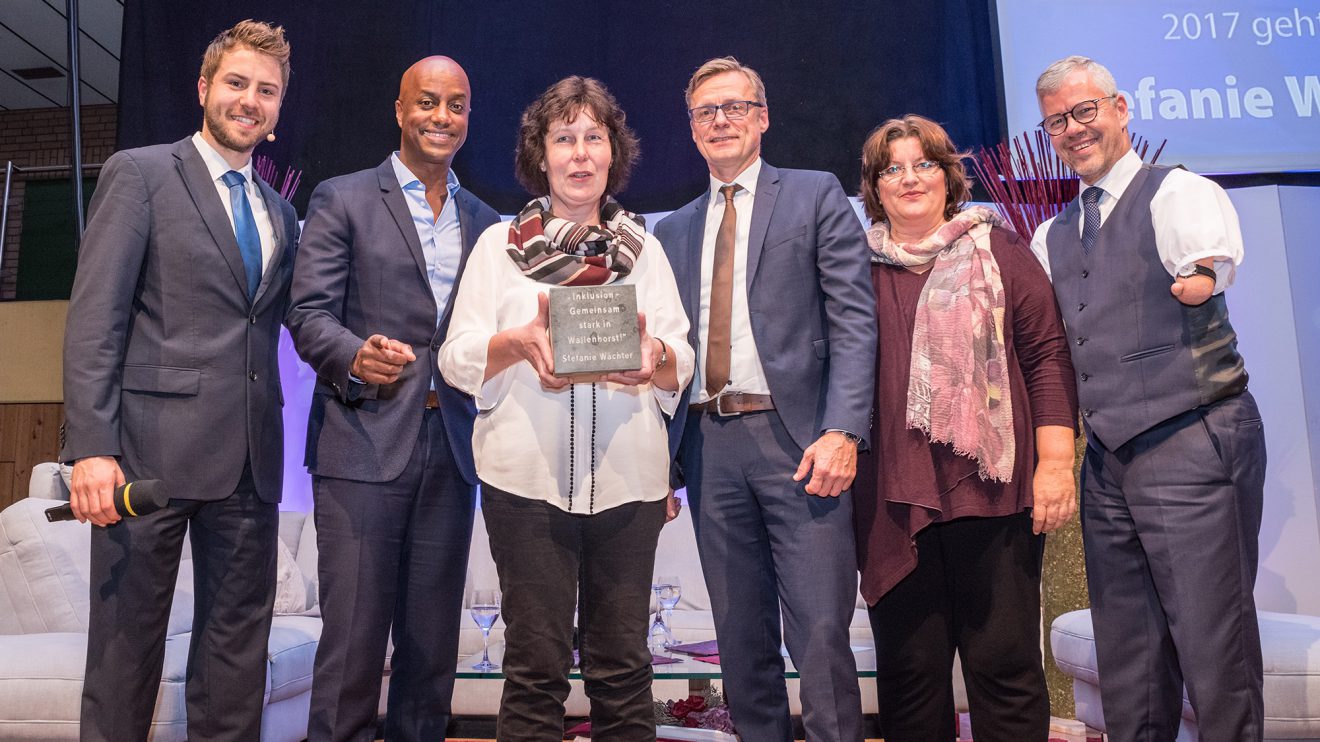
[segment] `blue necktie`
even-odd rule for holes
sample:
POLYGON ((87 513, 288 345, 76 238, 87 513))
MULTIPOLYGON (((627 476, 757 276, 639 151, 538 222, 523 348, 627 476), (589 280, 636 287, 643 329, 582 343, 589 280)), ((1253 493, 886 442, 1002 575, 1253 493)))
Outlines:
POLYGON ((222 176, 222 180, 229 189, 236 238, 244 264, 247 280, 248 296, 251 301, 255 296, 261 279, 262 267, 261 244, 252 209, 245 188, 246 179, 240 172, 230 170, 222 176))
POLYGON ((1099 199, 1104 193, 1103 189, 1093 186, 1083 190, 1082 197, 1084 216, 1084 221, 1081 240, 1084 254, 1089 255, 1095 246, 1100 228, 1100 212, 1098 206, 1099 199))

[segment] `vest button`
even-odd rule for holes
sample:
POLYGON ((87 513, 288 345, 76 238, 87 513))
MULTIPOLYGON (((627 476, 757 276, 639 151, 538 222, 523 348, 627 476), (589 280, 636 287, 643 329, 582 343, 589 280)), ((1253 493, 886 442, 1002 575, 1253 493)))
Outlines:
POLYGON ((1084 303, 1079 303, 1077 310, 1079 312, 1083 311, 1087 305, 1084 303))
POLYGON ((1088 418, 1092 416, 1094 410, 1088 408, 1083 411, 1083 416, 1088 418))
POLYGON ((1075 341, 1075 345, 1081 346, 1087 341, 1087 337, 1078 337, 1075 341))
POLYGON ((1081 273, 1082 278, 1086 278, 1089 277, 1089 270, 1083 270, 1081 273))
POLYGON ((1081 373, 1080 376, 1080 380, 1084 382, 1089 380, 1090 376, 1088 373, 1081 373))
POLYGON ((257 381, 258 377, 257 373, 253 371, 248 372, 248 377, 250 381, 257 381))

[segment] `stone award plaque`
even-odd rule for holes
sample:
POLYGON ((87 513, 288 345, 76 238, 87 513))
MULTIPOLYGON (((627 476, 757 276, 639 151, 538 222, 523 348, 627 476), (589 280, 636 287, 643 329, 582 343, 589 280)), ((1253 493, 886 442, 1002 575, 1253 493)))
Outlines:
POLYGON ((556 376, 588 378, 612 372, 638 370, 641 366, 640 339, 635 285, 603 285, 605 286, 559 287, 549 289, 549 329, 556 376))

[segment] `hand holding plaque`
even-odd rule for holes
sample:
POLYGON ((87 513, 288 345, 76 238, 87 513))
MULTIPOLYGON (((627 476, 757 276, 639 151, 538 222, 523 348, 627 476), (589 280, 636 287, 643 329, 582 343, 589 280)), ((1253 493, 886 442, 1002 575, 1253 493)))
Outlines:
POLYGON ((647 332, 645 314, 638 311, 637 318, 640 352, 640 368, 633 370, 612 372, 605 375, 602 380, 623 385, 634 386, 650 382, 656 370, 656 365, 658 357, 657 341, 647 332))
POLYGON ((490 339, 485 380, 489 381, 493 376, 517 362, 526 361, 536 373, 542 387, 546 389, 561 389, 569 385, 569 380, 554 376, 554 363, 548 335, 549 319, 549 301, 546 293, 539 293, 537 299, 537 314, 527 324, 503 330, 490 339))
MULTIPOLYGON (((549 322, 554 374, 577 383, 608 380, 608 375, 618 372, 637 372, 643 368, 642 333, 644 329, 637 310, 636 287, 632 285, 591 286, 551 288, 549 300, 549 322)), ((624 377, 616 377, 619 383, 638 384, 635 380, 624 381, 624 377)))

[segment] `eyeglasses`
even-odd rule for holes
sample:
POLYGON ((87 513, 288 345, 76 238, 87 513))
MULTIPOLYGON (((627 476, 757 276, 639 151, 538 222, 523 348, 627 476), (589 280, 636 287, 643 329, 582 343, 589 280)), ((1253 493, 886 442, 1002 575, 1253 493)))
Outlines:
POLYGON ((717 105, 709 105, 696 107, 688 110, 688 115, 694 123, 703 124, 711 122, 715 119, 717 111, 723 111, 727 119, 741 119, 749 113, 752 107, 764 107, 764 104, 756 101, 738 100, 740 101, 730 101, 717 105))
POLYGON ((1071 116, 1078 124, 1086 124, 1096 119, 1099 111, 1099 102, 1115 99, 1117 94, 1101 98, 1085 100, 1078 103, 1066 112, 1045 117, 1038 125, 1042 129, 1051 136, 1058 136, 1065 132, 1068 126, 1067 118, 1071 116))
POLYGON ((916 176, 925 179, 934 177, 942 171, 940 163, 930 160, 924 160, 908 165, 900 165, 894 164, 879 172, 878 178, 885 182, 892 182, 902 177, 909 168, 916 176))

